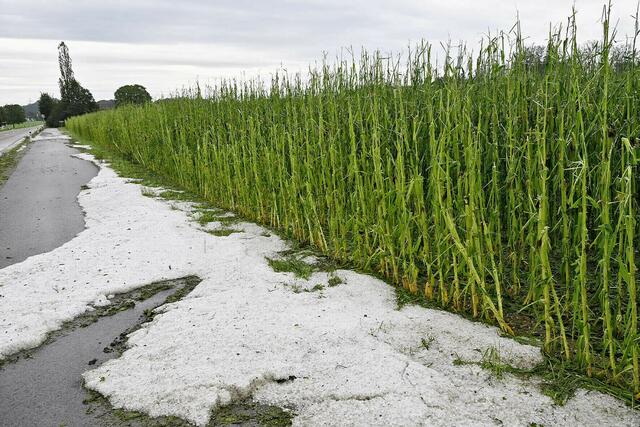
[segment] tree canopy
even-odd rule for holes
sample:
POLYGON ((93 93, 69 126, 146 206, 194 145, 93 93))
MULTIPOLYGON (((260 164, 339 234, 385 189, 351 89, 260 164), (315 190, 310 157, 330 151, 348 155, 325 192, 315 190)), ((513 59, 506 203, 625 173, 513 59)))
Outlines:
POLYGON ((145 87, 137 84, 131 85, 125 85, 117 89, 114 95, 116 107, 128 104, 143 104, 151 101, 152 99, 150 95, 147 91, 145 87))
POLYGON ((41 93, 38 103, 38 107, 41 114, 44 116, 45 120, 49 117, 54 107, 58 100, 54 98, 47 93, 41 93))
POLYGON ((26 121, 26 116, 24 110, 21 105, 14 104, 10 104, 3 107, 3 114, 5 122, 12 125, 18 124, 26 121))

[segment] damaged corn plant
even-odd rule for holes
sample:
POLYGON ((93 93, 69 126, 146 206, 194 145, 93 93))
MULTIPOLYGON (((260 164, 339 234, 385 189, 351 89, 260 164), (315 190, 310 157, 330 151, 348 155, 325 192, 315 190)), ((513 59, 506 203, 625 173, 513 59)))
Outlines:
POLYGON ((518 27, 485 40, 474 55, 463 47, 447 49, 437 62, 432 46, 423 42, 399 57, 367 52, 326 61, 304 75, 275 74, 268 85, 258 80, 222 83, 202 95, 199 88, 171 99, 68 119, 67 128, 76 135, 149 169, 221 207, 277 229, 302 242, 309 243, 335 259, 376 274, 447 309, 499 325, 504 332, 539 334, 545 352, 580 367, 586 375, 603 378, 640 398, 640 340, 638 332, 638 281, 640 145, 640 69, 635 35, 617 43, 608 8, 604 11, 601 41, 587 45, 578 44, 575 14, 549 34, 547 45, 538 49, 526 45, 518 27))

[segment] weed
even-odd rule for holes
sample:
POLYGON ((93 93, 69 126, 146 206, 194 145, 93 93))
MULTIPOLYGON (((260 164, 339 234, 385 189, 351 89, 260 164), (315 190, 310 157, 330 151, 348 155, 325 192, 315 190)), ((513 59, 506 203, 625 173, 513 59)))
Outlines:
POLYGON ((428 336, 426 339, 422 338, 421 340, 421 344, 424 349, 429 350, 431 346, 435 340, 435 337, 431 336, 428 336))
POLYGON ((4 153, 0 153, 0 187, 4 184, 9 177, 11 173, 14 169, 22 156, 24 152, 23 148, 29 145, 30 139, 25 140, 25 141, 9 150, 4 153))
POLYGON ((336 275, 331 275, 328 280, 328 286, 330 287, 334 287, 344 283, 343 279, 336 275))
POLYGON ((298 258, 294 256, 290 256, 280 259, 275 259, 267 258, 268 263, 275 272, 289 272, 293 273, 295 277, 302 278, 308 280, 313 272, 313 267, 298 258))
POLYGON ((216 236, 221 237, 225 237, 230 235, 234 233, 238 233, 242 231, 240 230, 228 228, 220 228, 222 229, 211 230, 207 230, 207 233, 216 236))

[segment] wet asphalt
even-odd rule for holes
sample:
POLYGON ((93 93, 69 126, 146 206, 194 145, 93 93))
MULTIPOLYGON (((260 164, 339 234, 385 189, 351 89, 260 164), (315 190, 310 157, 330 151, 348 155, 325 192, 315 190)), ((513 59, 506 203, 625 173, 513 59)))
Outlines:
MULTIPOLYGON (((135 327, 146 319, 144 312, 163 303, 166 297, 177 289, 176 288, 162 291, 143 301, 137 301, 133 307, 98 319, 89 325, 73 326, 65 329, 40 347, 0 366, 0 427, 76 427, 127 424, 114 418, 109 408, 83 402, 90 396, 83 387, 82 373, 118 356, 118 352, 109 350, 111 343, 122 339, 123 333, 135 327)), ((30 256, 52 250, 70 240, 85 228, 83 212, 76 198, 82 186, 97 174, 98 168, 91 163, 71 156, 79 151, 66 145, 67 140, 55 139, 56 131, 44 130, 40 135, 43 139, 32 142, 16 168, 0 191, 0 269, 23 260, 30 256)), ((174 284, 180 288, 182 281, 177 280, 174 284)))
MULTIPOLYGON (((65 140, 45 139, 32 142, 10 177, 0 189, 0 269, 12 264, 22 261, 30 256, 49 251, 64 244, 84 229, 84 216, 76 198, 82 187, 99 171, 93 163, 70 156, 79 151, 65 144, 65 140)), ((45 138, 54 136, 54 132, 46 129, 39 135, 45 138)))
POLYGON ((21 140, 28 136, 37 130, 39 126, 34 127, 20 129, 0 131, 0 156, 5 151, 10 149, 14 146, 18 144, 21 140))
POLYGON ((0 427, 77 427, 127 425, 113 420, 109 411, 99 407, 94 408, 84 402, 89 396, 83 386, 82 373, 100 365, 107 360, 118 356, 118 352, 105 352, 104 349, 124 332, 140 323, 145 310, 154 308, 161 304, 176 289, 170 289, 158 293, 150 298, 137 303, 135 307, 98 320, 86 327, 78 327, 34 351, 30 357, 23 358, 0 367, 0 427))

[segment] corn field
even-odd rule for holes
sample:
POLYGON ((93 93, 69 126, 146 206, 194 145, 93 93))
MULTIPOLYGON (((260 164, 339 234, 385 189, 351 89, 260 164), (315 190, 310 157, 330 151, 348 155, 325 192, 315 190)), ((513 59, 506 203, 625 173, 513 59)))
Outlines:
POLYGON ((464 47, 449 49, 438 65, 430 44, 421 43, 402 56, 385 56, 375 52, 323 63, 304 75, 275 74, 269 85, 257 80, 223 82, 202 96, 199 87, 182 96, 137 107, 125 107, 69 119, 66 127, 74 134, 157 173, 217 205, 277 229, 298 240, 310 244, 335 259, 382 276, 444 308, 497 324, 506 333, 537 333, 544 343, 544 352, 577 364, 589 376, 603 377, 637 395, 640 391, 640 340, 638 330, 638 281, 640 145, 640 70, 635 35, 619 47, 605 11, 602 40, 586 47, 576 42, 575 15, 549 35, 548 45, 536 50, 525 45, 518 24, 511 32, 483 40, 481 51, 471 54, 464 47))

